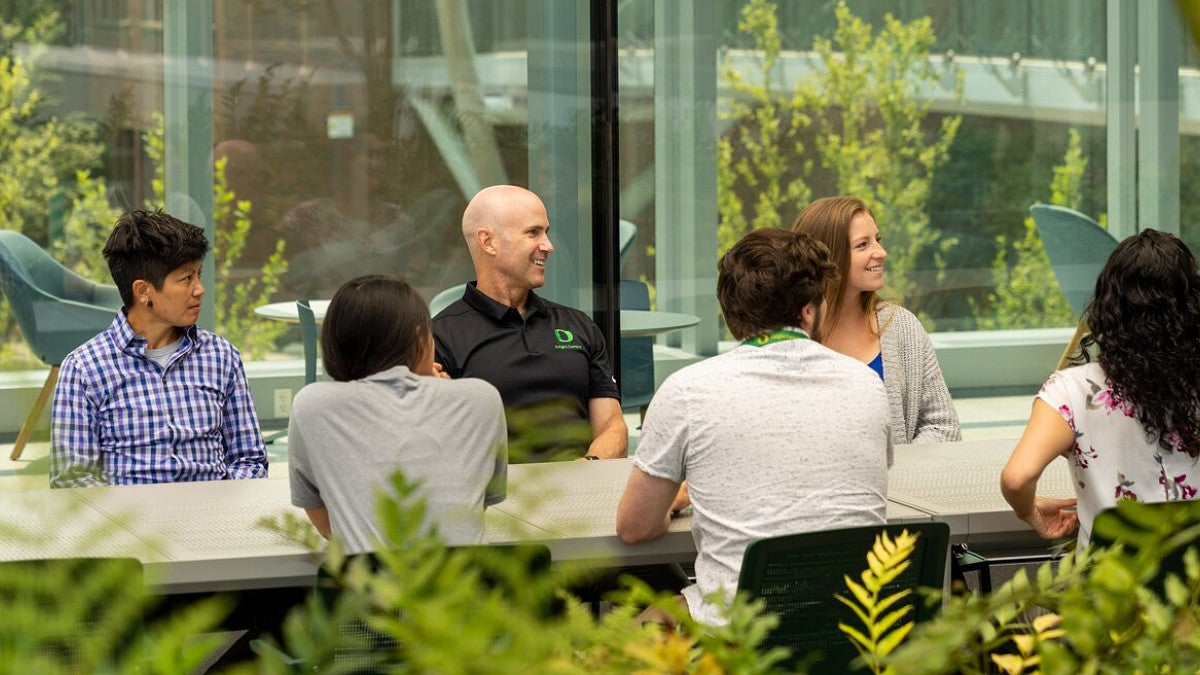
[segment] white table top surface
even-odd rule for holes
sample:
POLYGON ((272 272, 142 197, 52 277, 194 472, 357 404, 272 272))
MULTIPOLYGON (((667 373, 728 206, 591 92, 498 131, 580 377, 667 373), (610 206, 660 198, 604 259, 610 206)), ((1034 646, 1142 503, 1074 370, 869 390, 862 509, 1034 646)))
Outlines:
MULTIPOLYGON (((289 481, 283 476, 270 479, 0 493, 0 508, 7 515, 0 560, 75 555, 136 557, 144 561, 150 582, 165 593, 310 584, 318 562, 313 553, 259 522, 289 513, 304 521, 303 510, 291 506, 289 481)), ((653 542, 628 546, 615 537, 615 509, 633 462, 628 459, 510 466, 508 499, 486 511, 486 539, 491 542, 530 540, 548 543, 555 561, 584 560, 597 564, 642 564, 690 560, 695 554, 688 516, 674 519, 667 535, 653 542)), ((999 493, 999 472, 1016 441, 983 441, 896 448, 895 463, 890 473, 888 517, 892 523, 933 519, 948 522, 956 539, 979 542, 1012 536, 1034 538, 1027 525, 1015 518, 999 493)), ((1070 496, 1072 489, 1065 463, 1056 462, 1044 475, 1038 490, 1040 494, 1070 496)))
MULTIPOLYGON (((698 316, 680 313, 637 310, 621 310, 620 316, 622 337, 652 336, 697 325, 701 321, 698 316)), ((262 318, 290 323, 299 322, 295 302, 278 302, 255 307, 255 314, 262 318)), ((312 300, 309 305, 313 310, 314 318, 318 323, 322 321, 329 305, 329 300, 312 300)))

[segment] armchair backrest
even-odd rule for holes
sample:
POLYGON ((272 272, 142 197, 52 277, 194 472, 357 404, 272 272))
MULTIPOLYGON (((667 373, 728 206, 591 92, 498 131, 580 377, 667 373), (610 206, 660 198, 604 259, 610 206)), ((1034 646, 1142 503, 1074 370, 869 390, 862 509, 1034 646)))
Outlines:
POLYGON ((36 356, 49 365, 56 366, 71 351, 107 327, 121 303, 116 286, 98 284, 79 276, 56 261, 37 244, 18 232, 0 229, 0 285, 27 342, 36 356))
POLYGON ((431 318, 436 316, 447 307, 463 297, 466 284, 459 284, 443 290, 437 293, 429 302, 429 309, 431 318))
POLYGON ((1094 220, 1082 213, 1065 207, 1042 204, 1035 204, 1030 207, 1030 212, 1057 281, 1064 296, 1076 317, 1081 315, 1083 308, 1093 295, 1096 279, 1104 264, 1118 243, 1114 237, 1094 220))
POLYGON ((297 304, 297 313, 302 340, 305 364, 305 384, 311 384, 316 381, 317 350, 319 339, 314 314, 308 299, 298 299, 297 304))

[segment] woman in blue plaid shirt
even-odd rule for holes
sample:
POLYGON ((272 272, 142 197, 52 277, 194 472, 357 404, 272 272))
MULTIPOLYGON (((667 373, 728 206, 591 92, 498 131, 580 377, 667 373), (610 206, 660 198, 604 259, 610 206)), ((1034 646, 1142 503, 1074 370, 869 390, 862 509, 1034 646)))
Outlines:
POLYGON ((107 329, 69 354, 62 364, 52 409, 52 443, 50 480, 52 487, 75 487, 267 477, 267 457, 239 352, 229 341, 196 325, 205 289, 200 280, 201 262, 209 247, 202 229, 162 212, 132 211, 119 218, 102 252, 124 303, 107 329))

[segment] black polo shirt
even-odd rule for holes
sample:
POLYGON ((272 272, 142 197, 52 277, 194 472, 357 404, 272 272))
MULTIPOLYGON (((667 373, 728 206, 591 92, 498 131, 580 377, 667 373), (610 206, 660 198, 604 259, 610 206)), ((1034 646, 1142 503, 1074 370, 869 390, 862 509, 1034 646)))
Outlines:
POLYGON ((452 378, 471 377, 486 380, 499 390, 507 412, 511 439, 529 436, 540 430, 554 437, 529 440, 538 455, 551 446, 585 450, 591 439, 590 426, 549 430, 546 424, 569 417, 586 422, 588 400, 595 398, 620 398, 602 334, 590 317, 583 312, 539 298, 531 291, 526 302, 526 313, 523 318, 515 309, 495 302, 477 290, 475 281, 467 284, 463 297, 439 313, 432 321, 437 360, 452 378))

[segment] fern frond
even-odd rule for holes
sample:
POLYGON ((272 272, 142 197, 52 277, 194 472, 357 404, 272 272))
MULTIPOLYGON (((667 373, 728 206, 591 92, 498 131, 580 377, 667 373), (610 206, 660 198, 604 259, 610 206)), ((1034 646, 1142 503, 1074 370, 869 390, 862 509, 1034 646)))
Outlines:
POLYGON ((909 558, 915 548, 917 536, 905 530, 893 539, 885 531, 879 534, 867 556, 867 569, 860 574, 861 584, 847 576, 843 578, 851 597, 835 596, 853 611, 864 629, 839 622, 839 630, 846 635, 874 673, 888 672, 879 663, 903 641, 913 627, 913 621, 903 621, 913 610, 912 604, 899 604, 913 594, 910 588, 884 595, 887 587, 910 567, 909 558))

